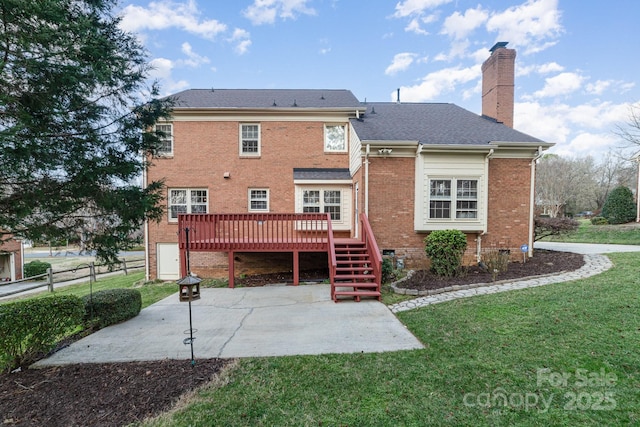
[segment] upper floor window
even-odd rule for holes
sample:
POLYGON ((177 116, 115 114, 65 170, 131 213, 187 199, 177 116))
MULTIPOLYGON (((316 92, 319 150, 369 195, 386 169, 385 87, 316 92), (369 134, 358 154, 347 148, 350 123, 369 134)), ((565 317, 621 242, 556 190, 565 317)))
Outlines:
POLYGON ((341 125, 325 125, 324 138, 324 148, 325 152, 347 152, 346 125, 341 125))
POLYGON ((260 124, 240 124, 240 156, 260 156, 260 124))
POLYGON ((473 179, 430 179, 429 204, 429 219, 452 219, 452 214, 457 219, 478 219, 478 181, 473 179), (451 190, 455 187, 455 191, 451 190))
POLYGON ((249 211, 258 211, 269 212, 269 193, 268 189, 249 189, 249 211))
POLYGON ((177 221, 179 214, 194 213, 207 213, 208 207, 208 190, 204 189, 169 189, 168 208, 169 221, 173 222, 177 221))
POLYGON ((160 141, 159 145, 156 152, 156 155, 161 156, 171 156, 173 153, 173 131, 172 124, 156 124, 155 126, 156 134, 160 141))

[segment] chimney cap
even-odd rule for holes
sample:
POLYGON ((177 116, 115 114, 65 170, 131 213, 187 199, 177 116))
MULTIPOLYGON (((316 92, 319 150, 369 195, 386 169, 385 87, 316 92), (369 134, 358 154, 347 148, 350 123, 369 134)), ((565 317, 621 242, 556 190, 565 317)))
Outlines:
POLYGON ((508 42, 496 42, 494 46, 488 51, 493 52, 496 50, 500 48, 504 48, 507 46, 508 42))

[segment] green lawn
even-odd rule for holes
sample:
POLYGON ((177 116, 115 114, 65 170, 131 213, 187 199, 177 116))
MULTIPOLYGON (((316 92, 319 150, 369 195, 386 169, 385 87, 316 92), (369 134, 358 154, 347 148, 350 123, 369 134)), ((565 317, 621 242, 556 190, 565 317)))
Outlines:
POLYGON ((640 425, 640 257, 636 254, 613 254, 614 269, 586 280, 459 300, 401 313, 397 316, 427 347, 423 350, 370 354, 331 355, 242 359, 217 382, 199 391, 178 410, 153 421, 148 425, 301 426, 306 425, 395 426, 453 425, 457 426, 640 425))
POLYGON ((543 239, 543 241, 550 241, 576 243, 591 243, 614 244, 619 244, 640 245, 640 226, 636 226, 635 223, 618 225, 592 225, 588 219, 579 220, 580 226, 575 232, 558 237, 554 236, 543 239))

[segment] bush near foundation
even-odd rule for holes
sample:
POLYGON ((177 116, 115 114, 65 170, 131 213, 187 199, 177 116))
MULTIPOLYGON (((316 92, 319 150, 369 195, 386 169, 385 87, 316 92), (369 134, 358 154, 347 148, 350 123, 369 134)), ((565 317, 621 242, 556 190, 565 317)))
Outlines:
POLYGON ((579 222, 571 218, 564 217, 560 218, 538 217, 534 221, 535 228, 534 229, 534 240, 537 241, 543 238, 551 236, 558 236, 571 233, 577 230, 579 226, 579 222))
POLYGON ((431 262, 430 268, 433 273, 445 277, 453 277, 460 271, 463 255, 467 247, 467 242, 465 234, 458 230, 438 230, 430 233, 425 239, 425 251, 431 262))
POLYGON ((100 329, 129 319, 138 315, 141 309, 142 303, 141 293, 135 289, 109 289, 96 292, 91 295, 87 295, 83 297, 84 307, 85 312, 84 317, 89 326, 100 329))
POLYGON ((71 295, 66 296, 55 296, 25 300, 0 305, 0 370, 9 370, 32 363, 41 355, 47 353, 55 347, 56 343, 82 326, 84 310, 81 298, 71 295))

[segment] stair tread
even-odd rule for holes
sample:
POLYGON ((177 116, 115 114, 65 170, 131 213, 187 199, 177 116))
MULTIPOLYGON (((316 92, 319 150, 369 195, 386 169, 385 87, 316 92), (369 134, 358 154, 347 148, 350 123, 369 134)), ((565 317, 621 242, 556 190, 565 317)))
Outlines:
POLYGON ((356 295, 363 296, 379 296, 382 294, 378 291, 337 291, 333 294, 336 295, 349 295, 358 296, 356 295))
POLYGON ((333 276, 335 280, 358 279, 375 279, 375 275, 371 274, 337 274, 333 276))

